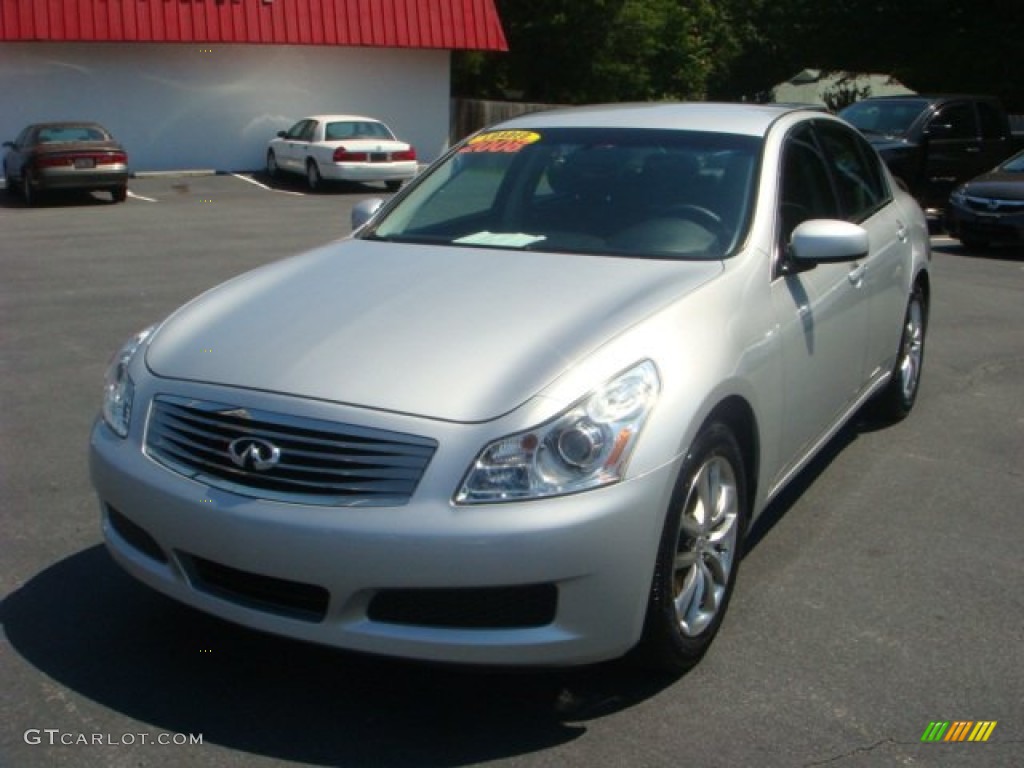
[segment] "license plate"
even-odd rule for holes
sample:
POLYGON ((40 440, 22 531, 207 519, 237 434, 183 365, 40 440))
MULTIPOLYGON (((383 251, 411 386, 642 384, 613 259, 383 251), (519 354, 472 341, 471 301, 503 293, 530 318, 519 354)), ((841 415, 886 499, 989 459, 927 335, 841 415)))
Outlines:
POLYGON ((387 153, 370 153, 370 162, 387 162, 387 153))
POLYGON ((75 158, 74 163, 74 167, 80 169, 95 168, 95 160, 92 158, 75 158))

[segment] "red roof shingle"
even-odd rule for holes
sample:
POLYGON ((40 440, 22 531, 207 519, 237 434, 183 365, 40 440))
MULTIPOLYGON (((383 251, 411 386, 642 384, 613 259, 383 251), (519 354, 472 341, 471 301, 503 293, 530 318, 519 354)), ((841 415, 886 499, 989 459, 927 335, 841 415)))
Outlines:
POLYGON ((507 44, 493 0, 0 0, 0 41, 93 42, 226 43, 361 46, 375 47, 507 50, 507 44))

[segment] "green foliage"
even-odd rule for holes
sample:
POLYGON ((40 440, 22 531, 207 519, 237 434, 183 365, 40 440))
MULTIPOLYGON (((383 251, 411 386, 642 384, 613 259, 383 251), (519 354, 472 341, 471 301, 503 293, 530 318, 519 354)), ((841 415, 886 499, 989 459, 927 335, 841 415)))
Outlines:
POLYGON ((709 78, 720 75, 738 52, 740 43, 730 23, 729 3, 703 0, 499 0, 498 5, 510 47, 510 54, 458 54, 455 61, 455 92, 460 95, 561 103, 584 103, 636 100, 704 98, 709 78))
POLYGON ((507 54, 458 53, 455 58, 454 89, 456 95, 560 103, 581 103, 634 100, 715 98, 763 100, 774 85, 805 68, 891 74, 916 91, 979 92, 999 94, 1012 110, 1024 111, 1024 90, 1019 86, 1024 60, 1024 0, 781 0, 496 0, 511 49, 507 54))

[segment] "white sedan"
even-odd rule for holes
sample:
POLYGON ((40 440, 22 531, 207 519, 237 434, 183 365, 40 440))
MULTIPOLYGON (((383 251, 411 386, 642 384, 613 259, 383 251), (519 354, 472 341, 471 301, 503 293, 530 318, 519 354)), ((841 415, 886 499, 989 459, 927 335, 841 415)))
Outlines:
POLYGON ((281 131, 269 143, 266 159, 266 171, 273 178, 283 171, 304 175, 310 188, 314 190, 321 188, 324 181, 384 182, 389 190, 396 191, 404 181, 416 176, 417 166, 415 148, 397 139, 389 127, 376 119, 354 115, 317 115, 301 119, 286 131, 281 131))

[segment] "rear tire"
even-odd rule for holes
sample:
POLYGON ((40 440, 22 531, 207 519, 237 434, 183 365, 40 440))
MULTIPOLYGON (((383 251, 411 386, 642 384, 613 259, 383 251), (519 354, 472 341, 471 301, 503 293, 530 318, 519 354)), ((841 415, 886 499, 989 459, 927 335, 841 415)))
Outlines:
POLYGON ((122 203, 126 201, 127 197, 127 184, 113 188, 111 191, 112 201, 115 203, 122 203))
POLYGON ((21 182, 21 196, 26 206, 34 206, 38 200, 38 193, 33 189, 28 171, 23 171, 21 182))
POLYGON ((671 673, 680 673, 694 666, 704 655, 721 626, 736 580, 749 513, 746 472, 739 443, 729 428, 716 421, 702 429, 683 462, 666 519, 659 548, 642 638, 632 656, 645 667, 671 673))
POLYGON ((387 191, 392 192, 392 193, 397 192, 401 187, 403 183, 399 180, 385 181, 387 191))

